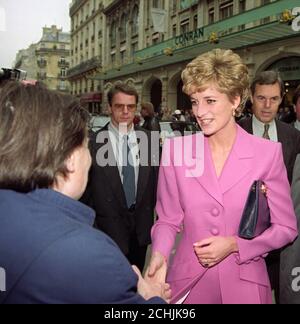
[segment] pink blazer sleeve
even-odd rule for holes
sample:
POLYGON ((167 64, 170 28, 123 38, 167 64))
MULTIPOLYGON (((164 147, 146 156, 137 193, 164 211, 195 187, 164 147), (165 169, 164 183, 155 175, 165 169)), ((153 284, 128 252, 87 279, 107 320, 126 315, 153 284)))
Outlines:
POLYGON ((180 202, 180 199, 173 159, 173 150, 167 150, 168 146, 173 148, 174 143, 171 139, 171 145, 167 145, 168 141, 164 146, 161 166, 160 168, 158 186, 157 201, 156 210, 159 218, 152 230, 152 251, 161 253, 168 259, 170 255, 175 242, 176 235, 181 231, 181 225, 183 221, 184 215, 180 202), (169 165, 164 167, 164 163, 169 165))
POLYGON ((271 215, 271 227, 258 237, 250 241, 245 239, 237 238, 239 250, 238 264, 243 264, 260 256, 265 255, 271 251, 278 249, 294 241, 297 236, 297 223, 290 192, 291 192, 287 177, 287 172, 284 163, 281 144, 278 144, 272 161, 273 161, 266 179, 264 179, 268 189, 268 199, 271 215))

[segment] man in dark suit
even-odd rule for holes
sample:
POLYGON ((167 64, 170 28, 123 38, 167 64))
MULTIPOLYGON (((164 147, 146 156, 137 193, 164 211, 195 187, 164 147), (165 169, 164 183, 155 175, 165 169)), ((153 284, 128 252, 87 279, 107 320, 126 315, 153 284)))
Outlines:
POLYGON ((254 135, 282 143, 284 160, 287 170, 290 183, 292 183, 293 171, 296 158, 300 151, 300 132, 290 125, 277 120, 276 117, 285 92, 284 85, 277 72, 271 71, 265 71, 256 76, 251 86, 251 99, 252 103, 253 117, 241 120, 239 123, 245 130, 254 135))
POLYGON ((299 85, 296 90, 293 98, 293 102, 296 115, 296 120, 294 124, 294 127, 300 131, 300 85, 299 85))
POLYGON ((118 84, 111 89, 108 94, 108 99, 111 115, 111 122, 93 136, 90 143, 93 162, 87 190, 82 200, 96 210, 95 227, 109 235, 118 245, 129 261, 143 271, 148 246, 151 242, 150 232, 154 221, 154 209, 156 201, 157 180, 159 160, 159 134, 157 142, 157 152, 151 149, 150 133, 137 127, 133 124, 138 102, 138 95, 135 89, 124 84, 118 84))
MULTIPOLYGON (((299 284, 300 274, 300 237, 298 237, 295 242, 282 251, 281 255, 280 276, 280 303, 285 304, 300 304, 300 288, 299 284)), ((294 173, 292 187, 292 195, 295 211, 298 221, 298 231, 300 228, 300 155, 298 155, 295 165, 294 169, 294 173)))
MULTIPOLYGON (((244 119, 238 122, 242 127, 251 134, 283 144, 282 145, 285 165, 287 169, 288 176, 290 183, 292 183, 294 167, 297 155, 300 153, 300 132, 290 125, 277 120, 276 119, 280 104, 281 104, 285 93, 285 89, 284 84, 277 72, 273 71, 267 71, 259 74, 254 78, 251 87, 251 98, 253 114, 253 117, 244 119)), ((272 287, 275 291, 276 300, 279 304, 279 292, 280 286, 279 279, 280 257, 280 251, 272 252, 267 259, 267 263, 272 287)))

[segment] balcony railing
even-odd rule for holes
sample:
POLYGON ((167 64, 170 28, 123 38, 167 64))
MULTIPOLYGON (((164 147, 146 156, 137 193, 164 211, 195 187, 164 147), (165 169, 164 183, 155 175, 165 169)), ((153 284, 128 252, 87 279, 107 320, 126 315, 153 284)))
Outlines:
POLYGON ((45 60, 38 60, 37 63, 38 67, 41 68, 45 68, 47 65, 47 61, 45 60))
POLYGON ((69 68, 70 64, 69 62, 65 61, 59 61, 58 63, 58 67, 61 68, 69 68))
POLYGON ((83 74, 94 69, 101 68, 102 64, 101 59, 99 56, 96 56, 91 59, 84 62, 68 70, 67 75, 68 78, 71 78, 81 74, 83 74))
POLYGON ((63 75, 59 73, 57 75, 58 80, 59 79, 67 79, 67 75, 63 75))
POLYGON ((40 55, 40 56, 44 53, 57 53, 63 56, 69 56, 71 51, 69 49, 65 49, 55 46, 51 48, 42 47, 37 49, 36 51, 36 55, 40 55))

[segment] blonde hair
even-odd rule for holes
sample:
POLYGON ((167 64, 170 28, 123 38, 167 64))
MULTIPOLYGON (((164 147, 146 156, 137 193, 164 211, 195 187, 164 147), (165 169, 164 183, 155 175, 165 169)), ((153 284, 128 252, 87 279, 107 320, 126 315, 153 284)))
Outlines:
POLYGON ((230 50, 220 49, 216 49, 201 55, 187 65, 182 74, 183 84, 183 90, 186 94, 190 95, 196 92, 200 92, 206 90, 212 83, 217 85, 219 91, 227 95, 232 102, 237 96, 241 98, 241 103, 236 111, 236 115, 240 116, 243 110, 249 95, 250 82, 248 68, 242 61, 239 55, 230 50))

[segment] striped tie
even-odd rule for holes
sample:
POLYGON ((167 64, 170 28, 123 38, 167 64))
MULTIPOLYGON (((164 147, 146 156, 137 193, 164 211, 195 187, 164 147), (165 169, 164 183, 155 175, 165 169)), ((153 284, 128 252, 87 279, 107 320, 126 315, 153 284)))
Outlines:
POLYGON ((269 124, 265 124, 264 127, 264 131, 263 138, 268 139, 266 140, 270 140, 269 132, 270 126, 269 124))

